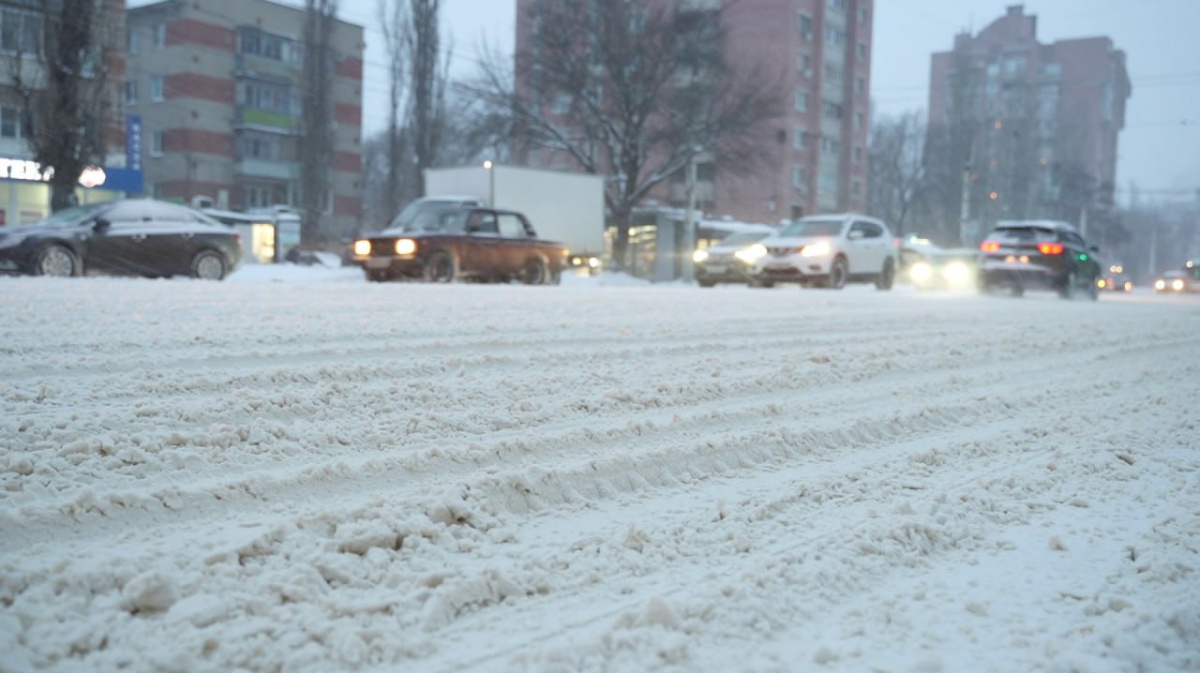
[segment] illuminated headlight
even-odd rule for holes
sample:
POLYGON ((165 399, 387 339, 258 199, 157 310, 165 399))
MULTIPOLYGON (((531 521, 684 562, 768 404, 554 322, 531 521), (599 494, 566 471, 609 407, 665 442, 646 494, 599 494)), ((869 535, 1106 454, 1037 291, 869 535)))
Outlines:
POLYGON ((767 254, 767 249, 765 245, 759 244, 755 244, 739 250, 735 253, 735 257, 749 264, 753 264, 767 254))
POLYGON ((932 270, 929 264, 925 262, 916 262, 910 269, 909 274, 912 281, 917 284, 923 284, 929 281, 932 275, 932 270))
POLYGON ((595 257, 590 257, 587 261, 587 265, 591 268, 599 268, 600 264, 600 260, 595 257))
POLYGON ((1127 293, 1128 292, 1132 291, 1133 287, 1131 282, 1126 282, 1124 285, 1124 289, 1127 293))
POLYGON ((371 249, 371 242, 367 240, 355 240, 353 247, 353 251, 356 256, 369 256, 371 249))
POLYGON ((1156 290, 1164 290, 1166 286, 1165 281, 1161 279, 1156 280, 1154 286, 1156 290))
POLYGON ((693 261, 696 263, 701 263, 707 260, 710 254, 705 250, 696 250, 693 254, 693 261))
POLYGON ((801 252, 802 257, 816 257, 829 255, 832 251, 832 247, 828 241, 817 241, 819 242, 804 246, 801 252))
POLYGON ((944 271, 944 275, 946 279, 950 284, 958 286, 964 285, 969 282, 971 274, 970 270, 967 265, 961 262, 953 262, 946 267, 944 271))
POLYGON ((1184 281, 1181 279, 1177 279, 1173 281, 1171 286, 1173 290, 1178 291, 1182 291, 1184 288, 1184 281))
POLYGON ((397 255, 410 255, 416 252, 416 242, 411 239, 398 239, 395 244, 394 248, 397 255))
POLYGON ((1103 279, 1099 279, 1098 278, 1097 283, 1098 288, 1103 289, 1106 287, 1106 281, 1103 279))

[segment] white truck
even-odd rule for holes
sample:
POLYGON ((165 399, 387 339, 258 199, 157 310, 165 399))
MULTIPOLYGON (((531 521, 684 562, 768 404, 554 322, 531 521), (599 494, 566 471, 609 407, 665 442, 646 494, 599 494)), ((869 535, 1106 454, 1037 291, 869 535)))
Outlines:
POLYGON ((579 272, 596 273, 606 258, 603 181, 601 176, 488 164, 479 166, 429 169, 424 170, 426 198, 449 197, 455 198, 474 197, 493 208, 517 211, 525 215, 541 239, 561 242, 569 249, 571 265, 579 272))

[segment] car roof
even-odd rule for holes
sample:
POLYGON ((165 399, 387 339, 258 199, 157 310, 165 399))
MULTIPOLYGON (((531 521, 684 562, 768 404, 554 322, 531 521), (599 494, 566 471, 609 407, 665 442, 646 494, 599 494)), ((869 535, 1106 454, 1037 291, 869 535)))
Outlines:
POLYGON ((997 222, 994 228, 999 229, 1026 228, 1037 228, 1065 232, 1078 233, 1077 227, 1067 222, 1052 220, 1002 220, 997 222))

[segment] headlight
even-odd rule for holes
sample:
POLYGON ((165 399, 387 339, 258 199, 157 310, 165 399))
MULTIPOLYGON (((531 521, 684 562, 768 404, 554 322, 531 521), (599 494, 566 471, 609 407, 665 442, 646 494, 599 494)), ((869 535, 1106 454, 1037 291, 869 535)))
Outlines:
POLYGON ((705 250, 696 250, 693 254, 692 258, 695 263, 701 263, 708 259, 709 253, 705 250))
POLYGON ((353 247, 353 251, 356 256, 369 256, 371 249, 371 243, 367 240, 355 240, 353 247))
POLYGON ((394 248, 397 255, 410 255, 416 252, 416 242, 411 239, 398 239, 396 242, 394 248))
POLYGON ((932 270, 929 264, 925 262, 916 262, 910 269, 909 274, 912 281, 917 284, 923 284, 929 281, 932 274, 932 270))
POLYGON ((1182 291, 1184 288, 1184 281, 1181 279, 1177 279, 1172 282, 1172 289, 1176 291, 1182 291))
POLYGON ((946 280, 953 285, 959 286, 967 284, 970 280, 971 272, 967 265, 961 262, 953 262, 945 268, 944 273, 946 280))
POLYGON ((587 265, 591 268, 598 268, 600 265, 600 260, 595 257, 590 257, 587 261, 587 265))
POLYGON ((739 250, 734 255, 739 259, 751 265, 767 254, 767 249, 765 245, 761 244, 755 244, 739 250))
POLYGON ((1098 288, 1103 289, 1106 287, 1106 281, 1103 279, 1099 279, 1098 278, 1097 283, 1098 288))
POLYGON ((819 242, 804 246, 801 252, 802 257, 809 257, 828 256, 832 251, 832 247, 828 241, 817 241, 819 242))

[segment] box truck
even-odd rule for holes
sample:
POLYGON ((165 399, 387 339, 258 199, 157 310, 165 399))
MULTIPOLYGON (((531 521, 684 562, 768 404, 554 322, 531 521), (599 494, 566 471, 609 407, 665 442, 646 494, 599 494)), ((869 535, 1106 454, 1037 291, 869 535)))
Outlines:
POLYGON ((597 273, 607 257, 604 232, 604 178, 600 176, 498 165, 488 162, 479 166, 425 169, 425 198, 474 198, 493 208, 520 212, 528 219, 541 239, 561 242, 568 248, 572 265, 579 272, 597 273))

